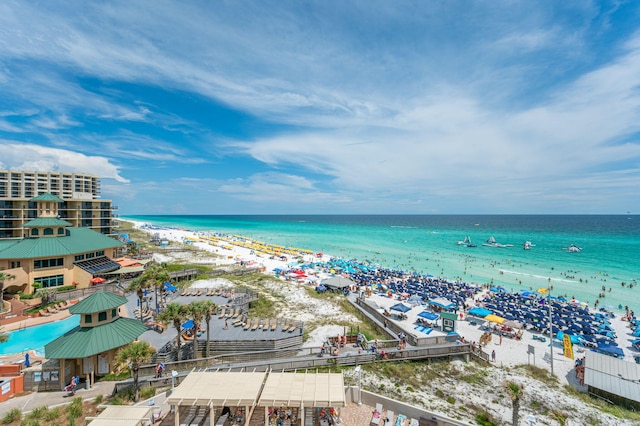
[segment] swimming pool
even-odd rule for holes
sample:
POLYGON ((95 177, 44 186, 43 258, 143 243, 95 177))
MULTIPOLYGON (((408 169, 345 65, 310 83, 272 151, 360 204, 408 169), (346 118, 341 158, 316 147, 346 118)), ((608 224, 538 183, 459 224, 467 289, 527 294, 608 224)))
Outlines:
POLYGON ((72 315, 71 317, 61 320, 44 324, 33 326, 23 329, 7 332, 8 337, 8 341, 0 344, 0 355, 7 355, 26 352, 33 350, 39 355, 44 355, 44 346, 63 334, 79 325, 80 315, 72 315))

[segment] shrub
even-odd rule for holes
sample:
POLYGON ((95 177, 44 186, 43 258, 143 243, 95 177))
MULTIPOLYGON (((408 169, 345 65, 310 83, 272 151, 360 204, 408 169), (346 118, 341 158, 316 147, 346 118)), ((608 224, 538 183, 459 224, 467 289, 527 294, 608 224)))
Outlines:
POLYGON ((12 423, 18 421, 22 419, 22 412, 21 410, 17 408, 13 408, 7 413, 5 415, 2 420, 3 423, 6 424, 12 423))
POLYGON ((479 425, 486 426, 496 426, 496 424, 491 421, 491 419, 487 413, 483 412, 476 414, 476 421, 477 421, 479 425))

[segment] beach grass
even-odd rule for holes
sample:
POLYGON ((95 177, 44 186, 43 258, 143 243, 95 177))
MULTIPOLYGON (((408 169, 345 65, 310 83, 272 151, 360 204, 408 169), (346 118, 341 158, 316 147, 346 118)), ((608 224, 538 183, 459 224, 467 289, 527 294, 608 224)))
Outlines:
POLYGON ((618 418, 632 420, 640 422, 640 412, 627 409, 619 405, 611 404, 604 400, 594 397, 587 393, 581 392, 573 387, 565 384, 564 389, 566 393, 582 401, 586 404, 592 405, 602 412, 612 415, 618 418))

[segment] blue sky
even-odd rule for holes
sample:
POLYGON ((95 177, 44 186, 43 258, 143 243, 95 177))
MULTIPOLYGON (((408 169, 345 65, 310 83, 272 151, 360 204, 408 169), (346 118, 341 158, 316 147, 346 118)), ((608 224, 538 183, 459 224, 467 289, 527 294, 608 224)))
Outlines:
POLYGON ((613 213, 640 212, 640 2, 631 1, 347 1, 125 2, 0 2, 0 169, 77 171, 102 176, 102 198, 113 200, 122 214, 250 214, 613 213))

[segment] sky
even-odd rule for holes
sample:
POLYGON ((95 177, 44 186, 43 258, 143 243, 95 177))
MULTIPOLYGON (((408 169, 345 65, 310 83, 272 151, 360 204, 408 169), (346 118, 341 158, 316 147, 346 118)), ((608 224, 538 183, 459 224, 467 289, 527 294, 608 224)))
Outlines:
POLYGON ((101 177, 102 198, 112 200, 120 215, 153 214, 613 214, 640 214, 640 1, 471 1, 281 0, 195 2, 135 1, 0 1, 0 169, 88 173, 101 177))

